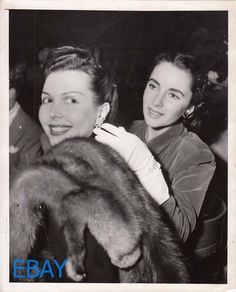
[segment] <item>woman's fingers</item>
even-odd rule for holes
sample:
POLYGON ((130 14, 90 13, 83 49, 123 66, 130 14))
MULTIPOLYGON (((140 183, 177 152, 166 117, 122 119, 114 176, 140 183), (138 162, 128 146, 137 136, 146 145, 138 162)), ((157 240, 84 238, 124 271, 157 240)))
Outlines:
POLYGON ((104 123, 102 126, 102 130, 103 129, 118 137, 122 137, 124 133, 126 133, 125 129, 122 127, 117 127, 113 125, 108 123, 104 123))
POLYGON ((111 146, 114 147, 115 144, 117 143, 119 138, 118 138, 112 134, 101 129, 97 128, 92 131, 96 134, 95 139, 100 142, 111 146))

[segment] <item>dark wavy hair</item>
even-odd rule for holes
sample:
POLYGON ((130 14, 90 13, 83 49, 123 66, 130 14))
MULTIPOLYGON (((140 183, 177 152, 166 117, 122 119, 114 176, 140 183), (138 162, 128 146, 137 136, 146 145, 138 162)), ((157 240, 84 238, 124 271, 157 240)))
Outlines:
POLYGON ((91 48, 83 46, 63 46, 51 49, 50 50, 46 59, 42 65, 42 70, 45 78, 50 74, 57 71, 72 70, 78 70, 87 73, 91 78, 91 87, 96 97, 96 101, 99 105, 108 102, 110 105, 110 111, 106 118, 106 121, 112 122, 115 120, 117 111, 118 103, 118 97, 116 85, 113 74, 108 66, 102 63, 100 56, 99 50, 96 48, 91 48))
POLYGON ((191 125, 195 124, 195 126, 200 122, 195 119, 197 115, 198 110, 202 107, 205 101, 205 97, 207 81, 207 74, 200 67, 195 56, 187 54, 176 53, 170 52, 165 52, 157 55, 154 59, 148 71, 148 77, 156 66, 164 62, 172 63, 178 68, 187 72, 188 72, 191 77, 191 86, 192 96, 190 104, 195 106, 194 112, 190 115, 183 118, 183 123, 191 128, 191 125))

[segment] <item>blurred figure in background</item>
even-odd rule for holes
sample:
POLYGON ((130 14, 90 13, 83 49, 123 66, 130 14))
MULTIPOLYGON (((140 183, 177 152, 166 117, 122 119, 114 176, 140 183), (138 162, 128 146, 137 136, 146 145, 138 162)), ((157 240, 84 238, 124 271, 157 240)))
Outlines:
POLYGON ((18 170, 34 161, 41 153, 40 148, 40 136, 42 131, 39 125, 24 112, 17 100, 19 97, 24 84, 23 67, 25 69, 24 62, 17 64, 14 68, 10 68, 9 77, 9 141, 10 171, 10 179, 12 179, 14 172, 18 170))
POLYGON ((38 54, 36 54, 35 58, 29 67, 27 68, 25 76, 25 82, 26 86, 25 87, 22 99, 24 99, 24 108, 27 113, 28 114, 34 119, 38 121, 38 113, 41 101, 41 94, 44 82, 44 78, 42 72, 42 65, 46 59, 50 49, 46 47, 43 47, 43 48, 39 50, 38 54))

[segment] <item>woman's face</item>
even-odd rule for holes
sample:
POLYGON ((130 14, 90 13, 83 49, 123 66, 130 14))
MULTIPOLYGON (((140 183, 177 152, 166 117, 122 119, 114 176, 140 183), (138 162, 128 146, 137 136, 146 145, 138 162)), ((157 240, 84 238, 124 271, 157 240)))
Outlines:
POLYGON ((85 72, 68 70, 69 71, 57 71, 49 74, 45 81, 41 97, 42 103, 39 112, 39 119, 42 126, 52 145, 56 144, 67 138, 78 136, 86 137, 90 136, 94 127, 96 120, 99 106, 96 103, 95 95, 91 88, 91 77, 87 74, 85 72))
POLYGON ((157 65, 153 70, 150 76, 145 89, 143 99, 143 111, 145 120, 148 126, 153 129, 160 130, 164 130, 179 120, 189 106, 191 99, 192 95, 191 88, 191 77, 189 72, 180 69, 173 64, 169 62, 164 62, 157 65))

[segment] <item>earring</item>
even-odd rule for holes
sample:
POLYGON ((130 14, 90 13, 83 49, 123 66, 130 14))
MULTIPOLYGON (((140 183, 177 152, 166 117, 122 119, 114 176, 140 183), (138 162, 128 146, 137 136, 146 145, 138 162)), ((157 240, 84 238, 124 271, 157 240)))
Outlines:
POLYGON ((188 118, 192 117, 193 113, 188 111, 188 109, 183 115, 184 120, 185 119, 190 119, 188 118))
POLYGON ((188 119, 189 115, 186 111, 182 116, 183 116, 184 119, 188 119))
POLYGON ((101 122, 97 121, 95 124, 95 128, 101 128, 102 124, 101 122))
POLYGON ((101 128, 103 123, 103 119, 102 119, 101 115, 98 115, 97 120, 96 118, 95 128, 101 128))

